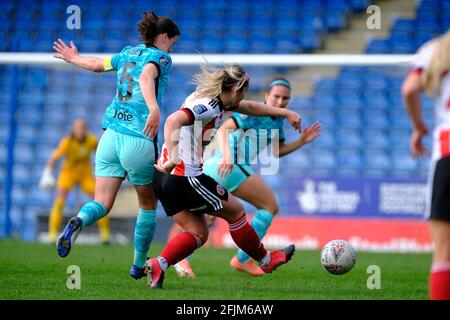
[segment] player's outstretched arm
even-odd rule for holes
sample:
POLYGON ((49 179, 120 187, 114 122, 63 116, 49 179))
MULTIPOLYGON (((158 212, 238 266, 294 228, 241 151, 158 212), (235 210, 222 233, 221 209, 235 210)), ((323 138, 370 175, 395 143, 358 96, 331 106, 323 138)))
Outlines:
POLYGON ((293 126, 295 130, 301 130, 301 116, 297 113, 288 109, 284 108, 279 108, 273 107, 256 102, 254 101, 244 100, 239 103, 238 107, 235 111, 239 113, 256 116, 262 116, 283 117, 293 126))
POLYGON ((320 123, 316 122, 309 127, 303 129, 300 138, 291 143, 280 142, 278 150, 273 149, 273 155, 277 157, 282 157, 291 153, 295 151, 303 146, 308 143, 314 140, 319 136, 321 131, 321 127, 320 123))
POLYGON ((73 41, 70 41, 70 46, 68 46, 63 40, 59 39, 54 42, 53 49, 58 53, 53 56, 56 58, 64 60, 69 63, 73 64, 93 72, 101 72, 106 71, 103 63, 103 59, 98 57, 83 57, 78 54, 78 50, 73 41))

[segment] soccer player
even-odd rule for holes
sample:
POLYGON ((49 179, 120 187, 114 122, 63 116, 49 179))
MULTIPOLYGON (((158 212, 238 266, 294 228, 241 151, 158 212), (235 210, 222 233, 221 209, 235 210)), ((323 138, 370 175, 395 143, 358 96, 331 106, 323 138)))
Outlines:
POLYGON ((413 130, 410 141, 410 149, 413 157, 424 157, 427 153, 422 142, 422 137, 428 133, 428 129, 425 124, 421 112, 420 93, 423 91, 435 99, 435 114, 436 124, 433 134, 433 149, 428 182, 427 210, 426 215, 429 220, 430 232, 434 245, 433 257, 429 280, 430 298, 434 300, 450 300, 450 72, 450 29, 447 33, 424 44, 419 50, 415 59, 413 68, 404 81, 402 88, 402 94, 413 126, 413 130))
POLYGON ((140 208, 138 214, 134 235, 134 261, 129 274, 136 279, 145 276, 143 268, 153 236, 156 222, 155 211, 157 203, 152 184, 155 170, 154 165, 157 155, 157 134, 160 122, 160 111, 161 99, 166 93, 168 82, 168 75, 172 62, 169 54, 180 33, 176 24, 167 17, 158 17, 152 12, 145 12, 137 27, 144 43, 134 47, 127 46, 118 54, 106 59, 79 56, 75 46, 72 41, 69 47, 60 39, 54 43, 54 48, 58 53, 55 57, 94 72, 117 71, 117 92, 111 104, 107 107, 102 124, 105 131, 100 140, 95 161, 96 186, 94 200, 85 204, 76 216, 71 219, 57 241, 57 251, 62 258, 68 255, 80 231, 105 216, 111 210, 122 181, 126 178, 135 186, 140 208))
MULTIPOLYGON (((278 204, 274 193, 261 177, 255 173, 251 166, 252 162, 263 149, 271 145, 272 139, 279 139, 279 145, 273 144, 273 150, 276 156, 282 157, 298 149, 317 138, 320 134, 320 124, 314 123, 311 127, 303 129, 301 136, 292 143, 285 143, 282 117, 263 117, 247 116, 236 113, 222 124, 218 131, 217 135, 219 142, 223 142, 221 149, 228 148, 229 160, 234 164, 231 172, 224 177, 218 173, 218 167, 224 153, 220 152, 205 161, 203 168, 204 173, 210 176, 235 196, 248 202, 255 206, 258 210, 251 223, 261 240, 270 226, 274 217, 278 212, 278 204), (246 130, 251 130, 255 133, 251 139, 243 137, 246 130), (224 136, 231 131, 230 137, 224 136), (262 138, 267 141, 262 144, 262 138)), ((287 108, 291 97, 291 85, 285 78, 276 78, 271 81, 265 94, 265 104, 279 108, 287 108)), ((231 260, 230 264, 233 269, 249 273, 254 276, 260 276, 264 273, 245 252, 239 249, 236 256, 231 260)), ((193 277, 194 273, 188 260, 184 259, 174 266, 177 272, 181 276, 187 275, 193 277)), ((172 233, 177 232, 172 229, 172 233)))
MULTIPOLYGON (((204 244, 208 237, 208 229, 204 213, 224 218, 228 223, 231 236, 237 245, 259 263, 262 270, 269 273, 289 261, 295 250, 295 246, 291 245, 281 251, 267 251, 254 230, 247 221, 247 217, 240 202, 212 178, 203 173, 202 162, 204 148, 213 137, 216 129, 220 126, 225 111, 235 110, 236 112, 261 116, 285 117, 295 129, 300 129, 300 116, 291 110, 261 105, 256 102, 243 100, 249 85, 249 79, 244 69, 237 65, 216 69, 203 68, 202 72, 194 77, 197 86, 196 91, 187 97, 182 108, 169 116, 166 121, 164 129, 165 144, 157 164, 154 183, 155 193, 165 210, 184 231, 172 238, 157 258, 148 259, 144 267, 149 281, 147 286, 161 289, 167 268, 182 260, 204 244)), ((231 164, 222 162, 218 167, 226 172, 231 164)))
MULTIPOLYGON (((68 194, 75 185, 79 185, 84 192, 93 198, 94 194, 95 184, 90 161, 91 153, 95 152, 97 145, 97 138, 88 131, 85 120, 77 119, 73 122, 71 133, 60 141, 57 148, 53 152, 47 163, 39 184, 41 189, 52 189, 56 183, 52 172, 58 160, 65 156, 57 181, 57 187, 56 196, 49 217, 49 236, 50 242, 55 243, 58 231, 61 224, 65 202, 68 194)), ((97 222, 103 244, 109 243, 109 217, 107 216, 97 222)))

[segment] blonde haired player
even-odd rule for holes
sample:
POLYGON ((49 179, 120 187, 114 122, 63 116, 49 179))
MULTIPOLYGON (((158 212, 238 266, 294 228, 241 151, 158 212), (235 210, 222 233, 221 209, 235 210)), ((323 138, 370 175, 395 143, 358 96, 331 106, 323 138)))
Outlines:
MULTIPOLYGON (((235 197, 230 194, 212 178, 203 173, 203 155, 204 149, 215 135, 215 129, 219 128, 225 112, 234 110, 240 113, 258 116, 278 116, 286 118, 294 128, 300 130, 300 115, 290 110, 265 106, 253 101, 243 100, 249 85, 249 77, 243 68, 237 65, 217 69, 205 68, 195 76, 196 90, 186 98, 182 107, 167 118, 164 128, 164 138, 165 144, 162 149, 162 154, 157 162, 154 183, 155 193, 166 212, 184 231, 172 238, 157 258, 148 259, 144 267, 149 280, 148 287, 161 288, 164 280, 164 274, 169 267, 184 259, 205 243, 208 237, 208 228, 206 223, 205 214, 215 215, 227 221, 231 237, 236 244, 256 261, 264 272, 269 273, 290 260, 295 250, 295 246, 291 245, 280 251, 267 251, 248 221, 244 209, 235 197)), ((226 162, 221 162, 219 166, 228 166, 226 162)))
POLYGON ((433 147, 432 158, 429 175, 428 190, 427 217, 430 221, 430 232, 434 245, 433 258, 429 280, 430 298, 434 300, 450 300, 450 294, 450 73, 450 29, 447 33, 424 44, 419 50, 416 57, 413 70, 409 73, 402 86, 402 93, 413 127, 410 143, 410 149, 413 157, 421 157, 425 155, 426 151, 422 143, 422 137, 429 132, 423 120, 421 112, 420 92, 424 91, 430 96, 434 98, 435 104, 435 117, 436 123, 433 135, 433 147))
MULTIPOLYGON (((50 242, 55 243, 62 222, 63 210, 68 193, 78 184, 84 193, 88 194, 92 199, 94 195, 95 185, 90 159, 91 154, 95 152, 97 147, 98 142, 96 137, 88 131, 85 121, 81 119, 77 119, 73 122, 71 134, 62 138, 57 147, 53 152, 47 163, 40 181, 40 187, 43 189, 52 189, 55 185, 55 180, 52 173, 58 160, 64 157, 60 172, 57 179, 57 187, 56 196, 49 217, 49 236, 50 242)), ((102 243, 107 244, 110 238, 109 225, 109 217, 107 216, 98 221, 102 243)))

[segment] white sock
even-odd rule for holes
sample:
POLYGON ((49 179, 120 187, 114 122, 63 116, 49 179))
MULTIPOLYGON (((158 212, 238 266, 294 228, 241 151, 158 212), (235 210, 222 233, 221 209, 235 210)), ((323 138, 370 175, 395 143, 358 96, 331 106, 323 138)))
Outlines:
POLYGON ((168 264, 167 260, 163 257, 162 256, 158 256, 157 259, 159 265, 165 273, 169 266, 168 265, 168 264))
POLYGON ((270 252, 268 249, 267 252, 265 256, 262 260, 258 262, 260 266, 264 267, 268 265, 270 262, 271 261, 270 252))

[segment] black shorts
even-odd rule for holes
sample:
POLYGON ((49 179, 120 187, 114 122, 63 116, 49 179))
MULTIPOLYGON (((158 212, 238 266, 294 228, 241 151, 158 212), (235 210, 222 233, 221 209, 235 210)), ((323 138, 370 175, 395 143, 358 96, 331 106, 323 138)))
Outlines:
POLYGON ((228 201, 228 192, 212 178, 204 174, 197 176, 190 177, 184 176, 178 176, 170 174, 166 174, 156 170, 154 181, 154 187, 155 193, 164 208, 167 216, 171 216, 183 210, 188 210, 195 214, 201 214, 214 212, 223 208, 221 200, 228 201))
POLYGON ((434 219, 450 221, 450 156, 443 158, 438 160, 435 164, 434 173, 432 173, 431 192, 431 202, 429 208, 429 219, 434 219))

